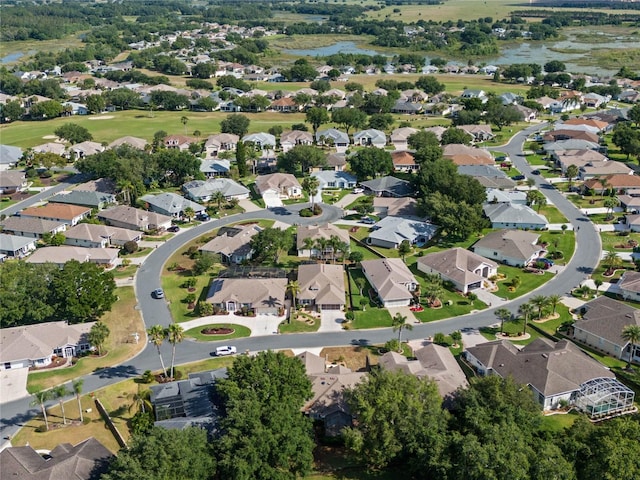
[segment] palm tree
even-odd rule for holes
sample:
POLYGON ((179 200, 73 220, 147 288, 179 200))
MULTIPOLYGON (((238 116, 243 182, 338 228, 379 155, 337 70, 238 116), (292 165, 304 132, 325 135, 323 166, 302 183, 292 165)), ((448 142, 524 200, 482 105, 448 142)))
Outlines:
POLYGON ((596 297, 597 297, 599 290, 600 287, 602 286, 603 282, 601 279, 598 278, 594 280, 594 283, 596 287, 596 297))
POLYGON ((59 385, 54 387, 52 391, 55 398, 58 399, 61 408, 61 412, 63 417, 63 424, 66 425, 66 416, 64 408, 63 398, 70 393, 68 389, 63 385, 59 385))
POLYGON ((332 259, 332 263, 335 263, 336 256, 336 252, 338 251, 341 242, 340 238, 334 235, 331 235, 329 241, 328 240, 328 245, 331 249, 332 259))
POLYGON ((617 267, 622 266, 622 260, 615 251, 607 251, 603 260, 603 263, 607 270, 605 273, 607 275, 612 275, 617 267))
POLYGON ((631 364, 631 362, 635 352, 637 343, 640 343, 640 325, 628 325, 623 328, 621 335, 622 339, 630 343, 631 348, 629 353, 628 362, 628 368, 631 364))
POLYGON ((286 291, 291 295, 293 308, 295 311, 296 307, 296 299, 298 295, 300 292, 300 286, 298 282, 294 280, 290 281, 289 281, 286 287, 286 291))
POLYGON ((166 331, 167 339, 172 346, 172 353, 170 374, 172 379, 174 378, 174 372, 175 356, 176 344, 182 342, 184 339, 184 329, 179 324, 175 323, 171 323, 166 331))
POLYGON ((48 420, 45 403, 52 398, 52 392, 48 390, 39 390, 33 393, 34 399, 31 403, 31 405, 40 405, 43 416, 47 432, 49 427, 48 420))
POLYGON ((606 219, 610 221, 613 217, 613 210, 614 208, 619 206, 620 202, 617 198, 613 197, 608 197, 603 200, 603 205, 607 210, 606 219))
POLYGON ((306 237, 305 239, 304 237, 303 243, 304 249, 309 251, 309 256, 312 257, 312 251, 315 245, 315 241, 310 237, 306 237))
POLYGON ((437 299, 444 294, 444 288, 440 284, 436 283, 431 283, 426 286, 424 294, 428 301, 430 305, 434 304, 437 299))
POLYGON ((542 312, 544 308, 548 305, 549 305, 549 300, 546 296, 542 295, 536 295, 530 299, 530 303, 537 309, 538 313, 538 319, 540 320, 542 316, 542 312))
POLYGON ((503 307, 498 309, 494 312, 494 314, 500 321, 500 335, 501 333, 502 335, 503 331, 504 322, 511 319, 512 313, 506 308, 503 307))
POLYGON ((194 217, 195 213, 194 209, 191 207, 186 207, 183 212, 183 214, 187 219, 188 222, 194 217))
POLYGON ((150 342, 156 346, 158 354, 159 355, 163 373, 163 375, 166 379, 167 374, 163 359, 160 351, 160 347, 166 338, 166 332, 165 328, 160 325, 154 325, 147 330, 147 332, 150 342))
POLYGON ((318 193, 319 185, 319 181, 317 177, 310 176, 303 179, 302 183, 302 187, 304 191, 308 194, 311 202, 311 209, 313 210, 315 206, 314 200, 315 200, 314 196, 318 193))
POLYGON ((78 405, 79 412, 80 416, 80 420, 83 424, 83 414, 81 402, 81 395, 83 387, 84 380, 82 379, 78 379, 72 382, 72 389, 74 394, 75 394, 78 405))
POLYGON ((561 296, 557 294, 552 294, 547 298, 548 302, 548 303, 552 308, 552 314, 555 315, 557 306, 560 302, 561 300, 561 296))
POLYGON ((392 323, 393 331, 398 331, 398 348, 399 348, 398 352, 402 352, 401 338, 402 330, 405 329, 409 331, 413 330, 413 326, 406 323, 407 319, 407 316, 403 316, 399 311, 392 319, 392 323))
POLYGON ((129 408, 130 412, 134 407, 138 407, 138 410, 142 412, 142 413, 146 413, 147 408, 151 409, 150 399, 150 395, 151 391, 147 389, 141 390, 140 384, 138 384, 137 392, 129 395, 129 398, 133 400, 133 402, 129 408))
POLYGON ((226 198, 223 192, 219 190, 215 192, 214 192, 212 196, 212 201, 216 201, 218 208, 219 211, 221 209, 222 201, 223 203, 226 199, 226 198))
POLYGON ((607 177, 596 177, 596 178, 600 183, 602 187, 601 196, 601 198, 604 198, 605 194, 608 189, 610 185, 609 180, 607 177))
POLYGON ((315 247, 318 251, 319 253, 318 257, 324 260, 325 258, 326 250, 328 242, 328 240, 322 237, 319 238, 315 240, 315 247))
POLYGON ((526 333, 526 330, 528 322, 531 316, 534 312, 535 308, 532 304, 528 303, 524 303, 519 307, 518 312, 523 316, 524 322, 523 333, 527 334, 526 333))
POLYGON ((570 189, 572 185, 572 180, 578 176, 579 172, 577 165, 573 164, 567 167, 565 174, 568 180, 569 186, 570 189))
POLYGON ((182 116, 180 120, 184 127, 184 131, 185 135, 187 134, 186 127, 189 120, 189 118, 185 116, 182 116))
POLYGON ((88 339, 91 344, 98 350, 98 355, 100 356, 102 352, 102 347, 110 333, 108 326, 102 321, 97 321, 91 328, 88 335, 88 339))

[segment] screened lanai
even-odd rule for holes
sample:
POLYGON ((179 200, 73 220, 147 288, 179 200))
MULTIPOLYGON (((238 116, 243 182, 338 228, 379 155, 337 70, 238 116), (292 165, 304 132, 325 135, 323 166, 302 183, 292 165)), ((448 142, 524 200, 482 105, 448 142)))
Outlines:
POLYGON ((580 390, 577 395, 575 403, 578 408, 589 415, 593 419, 608 417, 624 413, 633 409, 634 395, 634 391, 624 385, 614 378, 601 377, 592 379, 582 384, 580 390))

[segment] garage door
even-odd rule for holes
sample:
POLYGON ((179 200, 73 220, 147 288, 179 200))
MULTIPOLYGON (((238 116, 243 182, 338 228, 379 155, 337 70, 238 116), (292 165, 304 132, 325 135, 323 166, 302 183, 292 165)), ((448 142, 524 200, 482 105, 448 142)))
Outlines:
POLYGON ((327 304, 322 304, 321 307, 322 310, 341 310, 341 305, 335 304, 337 305, 327 304))
POLYGON ((284 205, 283 204, 278 194, 269 192, 266 192, 263 196, 263 201, 264 199, 266 208, 278 207, 282 207, 284 205))

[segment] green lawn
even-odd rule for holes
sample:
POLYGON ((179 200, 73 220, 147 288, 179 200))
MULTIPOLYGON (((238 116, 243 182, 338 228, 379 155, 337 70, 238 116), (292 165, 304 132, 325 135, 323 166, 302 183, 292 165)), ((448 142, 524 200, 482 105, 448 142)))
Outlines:
POLYGON ((345 196, 351 192, 349 189, 326 189, 322 191, 322 201, 327 204, 333 204, 340 200, 345 196))
POLYGON ((365 311, 360 310, 354 311, 355 317, 354 321, 351 324, 351 328, 356 329, 365 329, 387 327, 391 327, 392 318, 387 309, 372 307, 367 307, 365 311))
POLYGON ((286 320, 279 325, 279 332, 283 334, 288 333, 304 333, 317 332, 321 324, 320 320, 313 317, 305 313, 300 313, 298 319, 292 318, 290 322, 286 320))
POLYGON ((520 268, 503 265, 499 265, 498 270, 499 273, 506 275, 506 278, 497 282, 498 286, 498 291, 493 293, 499 297, 505 298, 510 300, 521 296, 534 290, 552 278, 552 274, 548 273, 538 274, 526 272, 520 268), (521 283, 515 291, 509 291, 510 281, 517 276, 521 279, 521 283))
POLYGON ((628 240, 635 240, 636 242, 640 242, 640 233, 632 232, 624 236, 617 234, 617 232, 601 232, 600 234, 602 245, 602 250, 604 251, 615 250, 613 251, 631 252, 632 248, 627 245, 628 240))
POLYGON ((604 207, 603 203, 603 199, 600 195, 590 196, 585 196, 578 194, 569 194, 566 198, 572 202, 576 207, 581 209, 590 208, 600 208, 604 207))
MULTIPOLYGON (((516 336, 523 332, 524 324, 523 319, 518 318, 510 321, 505 321, 502 330, 512 336, 516 336)), ((497 327, 484 327, 480 328, 480 333, 487 339, 491 341, 496 340, 496 335, 500 330, 499 326, 497 327)), ((525 345, 540 337, 540 333, 528 327, 526 333, 530 334, 530 338, 523 340, 510 340, 517 345, 525 345)), ((500 320, 496 318, 496 323, 500 323, 500 320)))
POLYGON ((561 414, 547 415, 542 417, 542 429, 549 432, 555 433, 559 433, 568 428, 572 426, 575 421, 578 417, 584 415, 574 410, 573 410, 567 414, 561 414))
POLYGON ((139 266, 134 264, 135 265, 131 265, 124 267, 119 267, 112 270, 114 278, 125 278, 134 276, 139 266))
POLYGON ((548 243, 547 249, 549 252, 556 250, 563 253, 563 259, 558 260, 559 263, 567 263, 572 257, 574 253, 576 244, 575 243, 575 232, 567 230, 566 232, 550 231, 543 232, 540 237, 540 241, 548 243))
POLYGON ((536 211, 540 214, 545 216, 549 223, 557 224, 568 223, 567 219, 554 205, 548 204, 539 208, 536 207, 536 211))
POLYGON ((442 308, 429 308, 423 301, 424 312, 414 312, 415 317, 422 322, 429 322, 457 316, 465 315, 474 310, 481 310, 487 307, 485 303, 479 300, 472 302, 461 294, 445 290, 445 294, 439 297, 443 304, 442 308), (451 306, 447 303, 451 301, 451 306))
POLYGON ((556 307, 556 313, 559 315, 558 318, 549 320, 539 323, 534 322, 534 325, 538 328, 551 335, 556 335, 558 329, 562 324, 566 322, 573 321, 573 317, 569 311, 569 308, 562 304, 558 304, 556 307))
POLYGON ((205 342, 216 341, 246 337, 250 336, 251 330, 247 327, 241 325, 224 323, 216 323, 214 324, 208 324, 190 329, 185 332, 185 336, 190 337, 198 341, 205 342), (230 328, 235 330, 234 332, 228 335, 210 335, 202 334, 201 331, 206 328, 230 328))

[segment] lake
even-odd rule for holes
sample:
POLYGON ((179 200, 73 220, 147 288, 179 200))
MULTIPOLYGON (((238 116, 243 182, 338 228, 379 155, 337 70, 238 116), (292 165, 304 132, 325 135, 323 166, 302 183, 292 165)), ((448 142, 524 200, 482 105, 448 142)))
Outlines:
POLYGON ((354 42, 348 41, 341 41, 327 46, 310 49, 286 49, 282 50, 284 53, 298 56, 321 57, 327 56, 340 53, 369 55, 370 56, 381 54, 382 53, 374 50, 359 48, 354 42))
POLYGON ((4 64, 9 63, 15 62, 25 55, 25 53, 21 52, 17 52, 10 54, 0 59, 0 63, 4 64))

